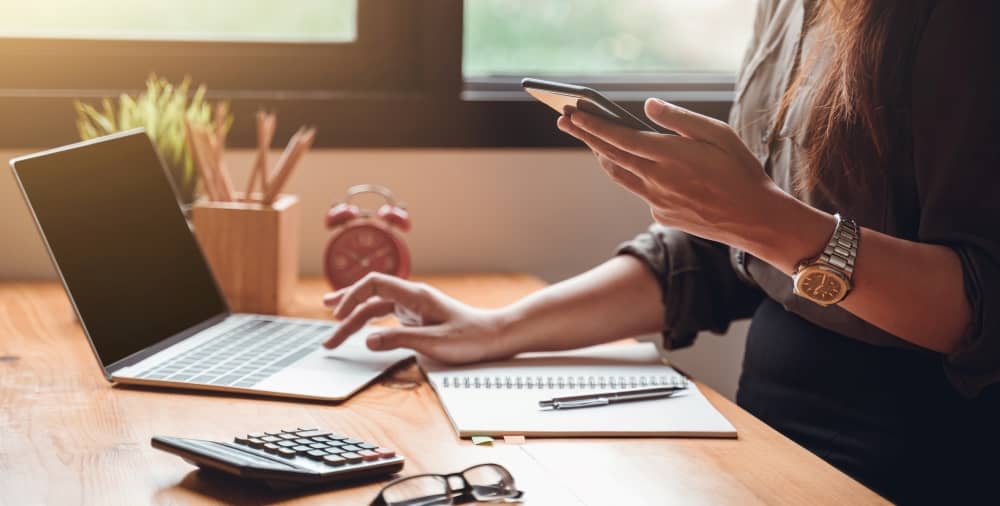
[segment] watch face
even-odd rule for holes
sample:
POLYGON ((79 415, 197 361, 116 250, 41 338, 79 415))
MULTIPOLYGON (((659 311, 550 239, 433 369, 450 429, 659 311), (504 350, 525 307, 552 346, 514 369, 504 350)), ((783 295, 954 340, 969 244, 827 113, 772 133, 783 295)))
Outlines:
POLYGON ((805 268, 796 278, 796 283, 795 287, 798 294, 822 305, 829 305, 839 302, 846 294, 848 287, 844 279, 836 273, 814 266, 805 268))

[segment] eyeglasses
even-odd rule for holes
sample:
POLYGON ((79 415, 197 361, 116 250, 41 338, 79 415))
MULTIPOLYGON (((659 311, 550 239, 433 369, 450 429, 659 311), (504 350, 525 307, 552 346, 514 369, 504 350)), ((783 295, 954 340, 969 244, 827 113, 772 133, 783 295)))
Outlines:
POLYGON ((470 467, 458 473, 444 475, 440 474, 424 474, 398 479, 384 486, 378 496, 371 502, 371 506, 432 506, 462 504, 475 501, 488 502, 519 502, 524 493, 516 489, 512 475, 503 467, 497 464, 488 463, 470 467))

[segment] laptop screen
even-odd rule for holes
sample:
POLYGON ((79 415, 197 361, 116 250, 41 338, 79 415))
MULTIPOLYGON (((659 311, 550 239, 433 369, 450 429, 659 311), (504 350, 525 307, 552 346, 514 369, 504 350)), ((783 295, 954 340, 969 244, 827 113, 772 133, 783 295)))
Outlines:
POLYGON ((105 367, 228 310, 179 206, 173 189, 148 137, 142 130, 97 142, 84 143, 13 161, 12 165, 22 188, 100 361, 105 367))

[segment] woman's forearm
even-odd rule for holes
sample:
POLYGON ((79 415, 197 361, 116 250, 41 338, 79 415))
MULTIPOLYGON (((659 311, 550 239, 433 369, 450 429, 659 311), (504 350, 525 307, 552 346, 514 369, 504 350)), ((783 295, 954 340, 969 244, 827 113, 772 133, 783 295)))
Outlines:
MULTIPOLYGON (((955 251, 945 246, 904 240, 863 228, 853 278, 853 289, 839 305, 867 322, 916 345, 943 353, 955 350, 971 322, 971 308, 965 293, 961 263, 955 251)), ((797 263, 803 259, 817 254, 827 242, 834 227, 834 217, 785 195, 771 201, 775 208, 767 213, 774 221, 731 242, 787 273, 792 273, 797 263)))
POLYGON ((545 288, 502 310, 505 323, 501 336, 505 347, 514 353, 571 349, 662 330, 664 317, 659 286, 652 273, 638 259, 628 256, 618 256, 582 274, 545 288))

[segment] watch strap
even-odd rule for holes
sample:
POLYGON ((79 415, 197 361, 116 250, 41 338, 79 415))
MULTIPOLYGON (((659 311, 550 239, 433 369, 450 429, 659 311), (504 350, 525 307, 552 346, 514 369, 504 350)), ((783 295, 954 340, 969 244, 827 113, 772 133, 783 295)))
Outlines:
POLYGON ((816 262, 832 267, 843 273, 848 280, 852 279, 860 238, 858 226, 854 220, 835 214, 837 222, 833 235, 823 251, 816 260, 816 262))

